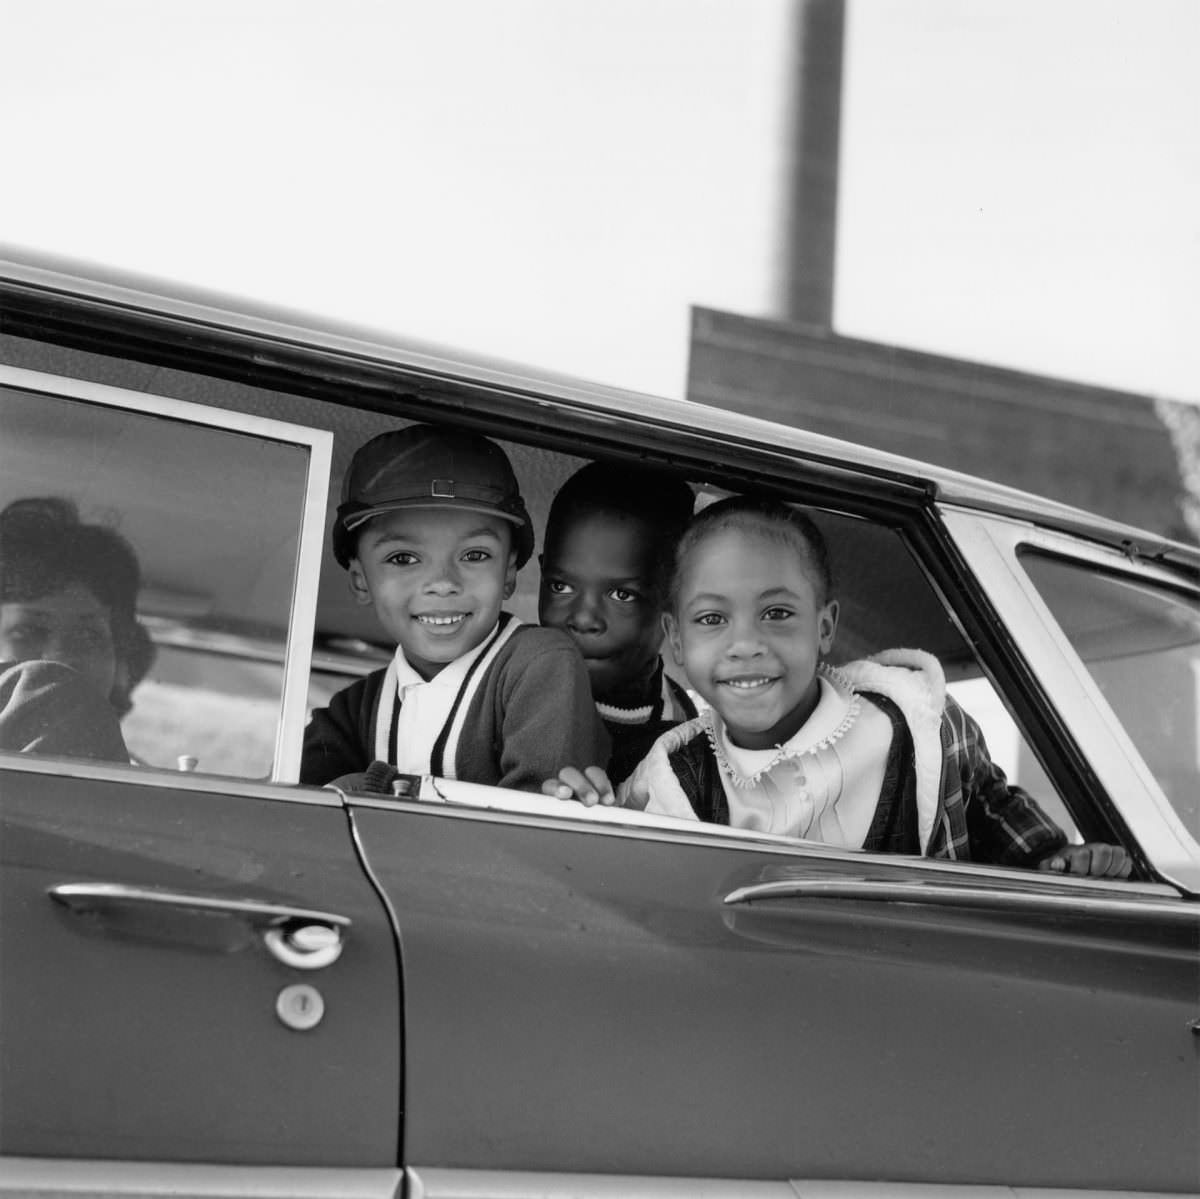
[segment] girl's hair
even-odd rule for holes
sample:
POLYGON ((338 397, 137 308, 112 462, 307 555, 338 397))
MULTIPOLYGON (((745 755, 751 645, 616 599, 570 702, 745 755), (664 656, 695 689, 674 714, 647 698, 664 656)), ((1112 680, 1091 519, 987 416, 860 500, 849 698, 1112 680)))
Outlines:
POLYGON ((821 531, 809 516, 785 503, 764 496, 743 495, 730 497, 712 504, 697 513, 678 542, 670 587, 669 606, 675 608, 678 585, 686 559, 700 544, 717 533, 730 530, 762 536, 794 551, 802 560, 806 574, 814 583, 818 604, 823 605, 833 597, 834 583, 827 544, 821 531))
POLYGON ((673 558, 676 544, 692 516, 695 496, 687 483, 677 476, 648 467, 593 462, 580 469, 566 481, 554 497, 546 523, 545 544, 550 545, 568 522, 594 514, 603 514, 641 521, 650 531, 655 541, 653 559, 662 565, 661 577, 656 582, 662 592, 666 589, 668 567, 673 558))
POLYGON ((119 715, 129 711, 131 690, 146 675, 154 659, 154 645, 135 615, 141 575, 137 556, 127 540, 110 527, 82 522, 75 503, 62 497, 41 497, 16 500, 0 511, 0 602, 30 602, 58 592, 76 583, 86 587, 109 612, 118 667, 118 681, 110 698, 119 715))

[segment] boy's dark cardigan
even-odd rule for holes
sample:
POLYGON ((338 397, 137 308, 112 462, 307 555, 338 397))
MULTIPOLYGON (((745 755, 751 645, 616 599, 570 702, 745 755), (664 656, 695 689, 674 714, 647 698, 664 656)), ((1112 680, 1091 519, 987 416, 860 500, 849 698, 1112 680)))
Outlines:
MULTIPOLYGON (((584 662, 573 640, 561 631, 523 624, 518 626, 474 684, 452 770, 434 752, 431 770, 435 775, 535 792, 565 764, 607 761, 609 742, 596 711, 584 662)), ((375 727, 385 669, 379 669, 332 696, 329 707, 315 710, 305 733, 300 782, 322 786, 344 775, 365 771, 375 757, 375 727)))

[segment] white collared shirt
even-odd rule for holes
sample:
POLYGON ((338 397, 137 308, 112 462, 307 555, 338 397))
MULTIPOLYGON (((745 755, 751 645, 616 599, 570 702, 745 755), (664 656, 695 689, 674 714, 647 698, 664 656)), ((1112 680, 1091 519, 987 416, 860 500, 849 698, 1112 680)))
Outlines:
POLYGON ((396 698, 400 706, 397 725, 395 766, 401 773, 419 775, 431 774, 431 757, 435 743, 446 722, 466 676, 475 660, 488 648, 494 633, 494 628, 475 648, 449 663, 430 680, 425 681, 407 661, 400 645, 395 649, 394 662, 397 686, 396 698))

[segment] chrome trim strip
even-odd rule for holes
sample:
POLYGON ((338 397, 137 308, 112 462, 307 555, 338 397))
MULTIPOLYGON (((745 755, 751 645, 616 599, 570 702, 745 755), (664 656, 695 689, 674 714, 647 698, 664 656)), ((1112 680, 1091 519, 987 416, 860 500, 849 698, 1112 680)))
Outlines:
POLYGON ((0 364, 0 386, 58 396, 125 410, 144 415, 152 415, 244 434, 264 439, 302 445, 311 450, 319 441, 332 442, 332 433, 229 409, 217 408, 161 395, 152 391, 137 391, 56 374, 0 364))
POLYGON ((124 766, 92 760, 60 758, 0 751, 0 776, 7 770, 11 771, 117 783, 223 795, 238 798, 249 798, 332 807, 342 807, 341 796, 337 791, 293 784, 277 784, 268 782, 143 766, 124 766))
POLYGON ((796 1199, 796 1192, 788 1181, 668 1177, 626 1175, 409 1167, 406 1172, 407 1182, 406 1199, 768 1199, 796 1199))
POLYGON ((173 1199, 332 1199, 402 1199, 403 1173, 395 1168, 351 1168, 213 1165, 0 1156, 0 1196, 43 1197, 47 1199, 105 1199, 132 1196, 169 1196, 173 1199))
POLYGON ((306 490, 288 627, 283 692, 271 777, 276 782, 295 783, 299 781, 304 731, 308 717, 308 694, 318 601, 318 587, 325 536, 325 515, 331 476, 333 435, 329 431, 309 430, 313 439, 307 466, 306 490))
POLYGON ((275 924, 283 922, 300 921, 344 929, 350 928, 351 920, 341 915, 266 902, 180 893, 161 889, 110 883, 70 883, 50 887, 47 892, 51 898, 76 911, 86 911, 112 904, 131 903, 223 913, 275 924))
MULTIPOLYGON (((406 1170, 407 1184, 406 1199, 644 1199, 1136 1199, 1170 1199, 1164 1192, 1009 1186, 1000 1184, 961 1184, 851 1180, 764 1180, 584 1174, 411 1167, 406 1170)), ((1190 1193, 1196 1199, 1200 1192, 1190 1193)))
POLYGON ((1178 1194, 1161 1192, 1101 1190, 1090 1188, 1027 1187, 996 1184, 968 1184, 811 1180, 792 1180, 795 1199, 1171 1199, 1186 1199, 1189 1194, 1195 1198, 1200 1192, 1178 1194))
POLYGON ((307 695, 317 601, 317 587, 324 536, 324 520, 331 471, 333 434, 327 431, 162 396, 153 392, 142 392, 25 369, 0 365, 0 386, 51 395, 177 420, 301 447, 308 450, 306 479, 296 566, 289 614, 285 666, 272 774, 274 781, 293 782, 298 781, 303 730, 307 717, 307 695), (300 585, 311 580, 312 587, 300 585))
POLYGON ((1120 895, 1074 894, 1051 894, 1046 892, 974 886, 928 880, 917 882, 863 879, 780 880, 739 887, 725 896, 723 902, 727 905, 747 904, 774 899, 846 899, 888 903, 931 904, 1025 914, 1051 914, 1066 911, 1079 915, 1124 918, 1157 917, 1168 921, 1190 924, 1200 922, 1200 903, 1189 904, 1185 901, 1126 898, 1120 895))

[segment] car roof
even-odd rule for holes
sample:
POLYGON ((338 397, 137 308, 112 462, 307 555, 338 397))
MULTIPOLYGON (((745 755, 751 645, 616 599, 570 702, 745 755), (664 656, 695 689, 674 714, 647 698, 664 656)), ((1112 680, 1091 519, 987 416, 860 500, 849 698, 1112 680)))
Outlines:
MULTIPOLYGON (((685 430, 700 430, 733 443, 764 445, 815 462, 824 462, 917 486, 932 500, 1026 520, 1194 569, 1200 569, 1200 548, 1024 491, 944 467, 797 428, 680 399, 662 397, 583 380, 563 374, 404 337, 376 329, 98 265, 0 244, 0 312, 10 315, 33 301, 64 311, 80 306, 136 319, 147 314, 202 328, 210 333, 247 335, 281 347, 302 347, 405 368, 429 380, 476 385, 538 397, 572 407, 685 430)), ((19 325, 3 330, 26 336, 19 325)))

